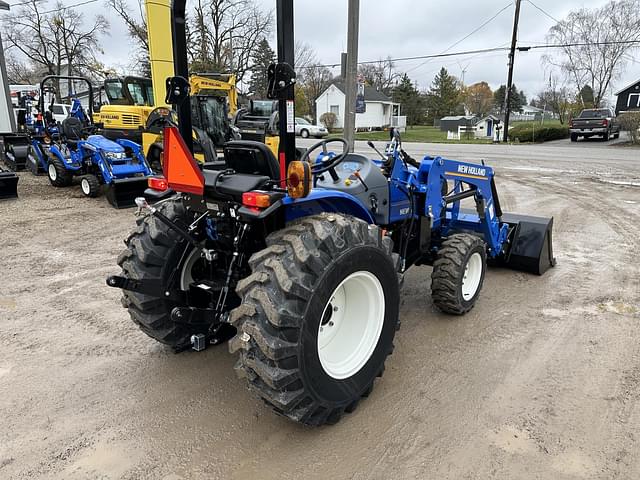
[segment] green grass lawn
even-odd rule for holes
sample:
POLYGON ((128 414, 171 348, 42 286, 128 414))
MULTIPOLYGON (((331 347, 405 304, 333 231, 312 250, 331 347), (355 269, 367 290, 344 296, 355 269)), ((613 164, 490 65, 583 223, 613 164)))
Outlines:
POLYGON ((520 121, 510 123, 510 127, 517 127, 522 128, 531 127, 535 125, 536 128, 543 127, 567 127, 566 122, 563 126, 559 120, 551 119, 546 119, 542 125, 540 121, 530 121, 526 122, 520 121))
MULTIPOLYGON (((490 140, 470 138, 470 139, 463 138, 462 140, 447 140, 447 132, 442 132, 439 128, 431 126, 414 126, 407 128, 405 132, 401 134, 402 140, 406 142, 435 143, 491 143, 490 140)), ((356 140, 389 141, 389 132, 385 131, 375 131, 373 132, 360 132, 356 133, 356 140)), ((329 136, 336 137, 342 136, 342 133, 335 132, 329 136)))
MULTIPOLYGON (((465 138, 458 140, 447 140, 447 132, 442 132, 438 127, 428 126, 414 126, 412 127, 407 127, 406 131, 401 135, 403 141, 408 142, 433 143, 487 144, 493 142, 487 139, 465 138)), ((367 140, 380 141, 389 141, 389 132, 385 131, 375 131, 373 132, 360 132, 356 133, 356 140, 369 141, 367 140)), ((561 127, 559 120, 545 120, 543 125, 539 122, 512 122, 509 126, 521 128, 531 127, 535 124, 535 128, 544 127, 561 127)), ((336 131, 329 136, 332 137, 342 137, 342 131, 336 131)))

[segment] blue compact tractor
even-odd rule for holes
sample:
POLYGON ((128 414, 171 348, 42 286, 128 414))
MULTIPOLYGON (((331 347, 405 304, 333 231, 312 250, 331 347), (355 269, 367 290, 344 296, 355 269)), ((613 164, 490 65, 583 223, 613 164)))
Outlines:
POLYGON ((80 177, 80 184, 83 194, 89 197, 99 196, 102 184, 107 186, 107 198, 115 208, 133 207, 135 198, 143 193, 147 186, 147 178, 154 174, 146 161, 139 145, 129 140, 121 139, 114 141, 107 139, 103 136, 94 134, 96 127, 92 121, 92 111, 93 99, 91 83, 82 77, 69 77, 49 76, 42 81, 41 91, 45 82, 55 78, 60 79, 84 80, 89 86, 89 108, 87 114, 78 99, 73 100, 70 116, 61 123, 59 141, 52 143, 48 150, 48 157, 42 159, 51 184, 57 187, 65 187, 71 185, 74 177, 80 177))
MULTIPOLYGON (((231 141, 224 146, 224 166, 200 169, 192 155, 186 62, 176 62, 177 77, 169 78, 167 102, 178 106, 179 126, 167 125, 164 132, 165 172, 167 186, 176 193, 150 207, 142 197, 136 202, 149 214, 138 217, 136 229, 126 238, 126 248, 117 260, 123 272, 106 280, 109 286, 124 289, 123 303, 135 323, 147 335, 178 350, 190 348, 197 350, 230 339, 230 351, 238 355, 237 374, 277 413, 307 425, 333 424, 371 393, 376 378, 382 376, 400 321, 400 290, 404 273, 412 266, 426 265, 432 269, 430 291, 435 307, 448 314, 463 315, 479 301, 488 262, 542 275, 554 262, 551 237, 552 219, 502 213, 492 167, 430 156, 415 160, 403 150, 399 134, 394 134, 385 151, 373 159, 349 151, 345 139, 320 141, 296 159, 294 124, 293 17, 293 0, 278 0, 279 63, 269 67, 269 96, 279 99, 280 149, 279 159, 261 142, 231 141), (333 154, 328 147, 334 142, 341 148, 333 154)), ((175 58, 186 58, 184 31, 184 0, 173 0, 175 58)))

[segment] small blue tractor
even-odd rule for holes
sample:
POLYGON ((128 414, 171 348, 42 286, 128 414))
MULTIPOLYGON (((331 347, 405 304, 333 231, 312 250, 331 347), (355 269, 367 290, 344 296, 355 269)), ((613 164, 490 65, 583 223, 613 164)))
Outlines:
POLYGON ((46 173, 48 164, 50 146, 56 143, 60 143, 60 126, 53 115, 53 106, 56 97, 53 89, 43 90, 41 84, 40 95, 40 99, 38 105, 38 114, 35 119, 29 132, 30 146, 30 151, 26 161, 26 166, 34 175, 38 175, 46 173), (45 112, 44 110, 44 98, 48 92, 51 96, 51 103, 45 112))
MULTIPOLYGON (((479 298, 488 262, 540 274, 555 264, 552 249, 552 219, 502 213, 491 167, 430 156, 415 160, 404 151, 398 134, 394 134, 384 153, 374 160, 348 151, 345 139, 321 140, 296 159, 294 125, 293 0, 278 0, 279 63, 269 67, 269 96, 279 99, 280 143, 279 160, 264 144, 245 140, 227 142, 224 148, 224 166, 216 169, 201 168, 192 156, 186 62, 176 62, 176 76, 167 80, 167 103, 177 104, 179 127, 168 125, 164 131, 165 172, 167 186, 176 193, 150 207, 143 197, 136 202, 149 213, 140 217, 119 258, 122 274, 107 278, 107 284, 124 290, 123 303, 135 323, 149 336, 176 349, 201 349, 230 339, 230 352, 239 354, 236 369, 248 386, 279 414, 308 425, 333 424, 371 393, 376 378, 381 376, 400 323, 400 289, 405 271, 412 266, 431 265, 431 293, 434 305, 445 313, 460 315, 470 311, 479 298), (343 147, 343 153, 331 153, 327 146, 334 142, 343 147)), ((185 0, 173 0, 175 59, 186 58, 184 28, 185 0)))
POLYGON ((102 184, 107 186, 107 199, 115 208, 127 208, 135 205, 134 199, 143 193, 147 186, 147 179, 154 174, 146 161, 139 145, 127 139, 110 140, 101 135, 95 135, 96 127, 92 121, 93 92, 91 82, 83 77, 72 77, 50 76, 42 80, 41 87, 42 92, 45 83, 53 79, 83 80, 88 84, 89 98, 88 114, 84 109, 78 99, 73 99, 70 116, 62 121, 59 141, 50 145, 45 167, 51 184, 57 187, 65 187, 71 185, 74 177, 79 176, 82 193, 89 197, 99 196, 102 184))

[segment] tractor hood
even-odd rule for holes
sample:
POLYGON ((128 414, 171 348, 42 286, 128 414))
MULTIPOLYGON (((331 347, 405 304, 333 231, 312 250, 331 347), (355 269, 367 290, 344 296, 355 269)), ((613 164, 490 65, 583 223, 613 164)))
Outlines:
POLYGON ((92 135, 88 137, 87 142, 106 153, 120 153, 125 151, 123 147, 119 144, 114 141, 108 139, 101 135, 92 135))

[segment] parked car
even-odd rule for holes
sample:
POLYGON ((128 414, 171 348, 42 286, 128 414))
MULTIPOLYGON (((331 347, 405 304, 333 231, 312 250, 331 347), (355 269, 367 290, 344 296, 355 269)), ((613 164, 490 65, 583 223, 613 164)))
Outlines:
POLYGON ((60 123, 68 117, 70 113, 71 109, 71 105, 54 103, 54 104, 47 106, 47 108, 51 107, 51 111, 55 120, 60 123))
POLYGON ((576 142, 579 137, 588 138, 592 136, 602 136, 605 141, 611 138, 619 138, 620 134, 620 126, 616 119, 615 115, 611 109, 605 108, 599 109, 586 109, 581 112, 579 116, 573 119, 569 123, 571 142, 576 142))
POLYGON ((328 130, 324 127, 319 125, 315 125, 303 118, 297 117, 295 119, 295 134, 307 139, 310 135, 319 139, 328 135, 328 130))

